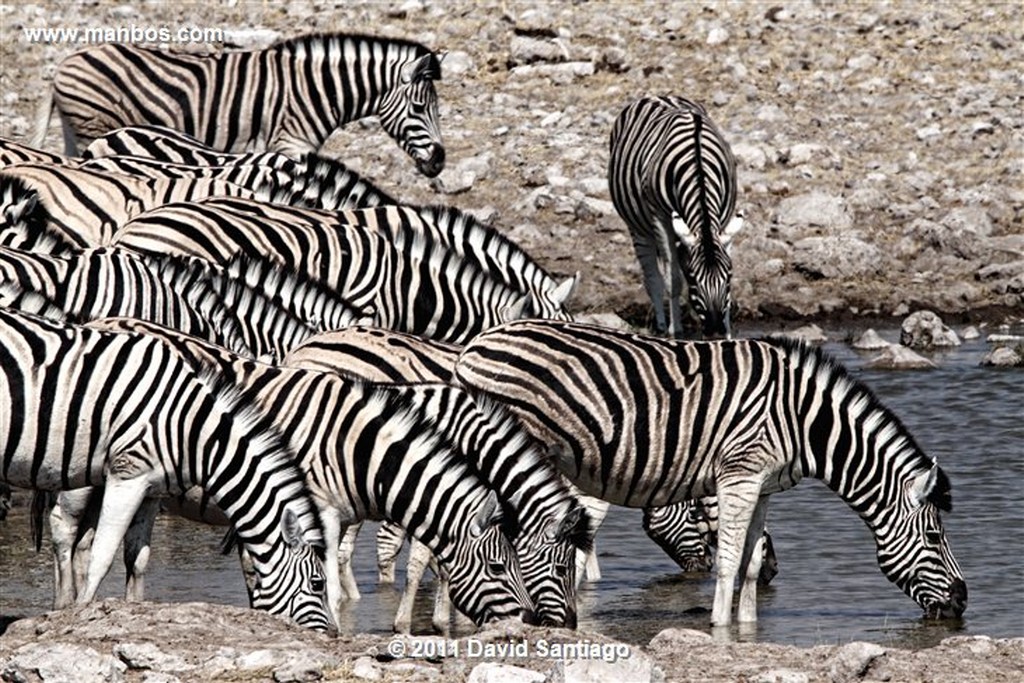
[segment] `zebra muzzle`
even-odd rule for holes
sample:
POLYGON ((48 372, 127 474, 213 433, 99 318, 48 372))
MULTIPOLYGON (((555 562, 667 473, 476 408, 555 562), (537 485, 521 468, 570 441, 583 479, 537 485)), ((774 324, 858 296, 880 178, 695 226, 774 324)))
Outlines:
POLYGON ((417 169, 421 174, 429 178, 437 177, 443 170, 445 165, 446 153, 445 148, 441 145, 437 144, 433 144, 426 148, 428 151, 416 153, 415 158, 417 169))

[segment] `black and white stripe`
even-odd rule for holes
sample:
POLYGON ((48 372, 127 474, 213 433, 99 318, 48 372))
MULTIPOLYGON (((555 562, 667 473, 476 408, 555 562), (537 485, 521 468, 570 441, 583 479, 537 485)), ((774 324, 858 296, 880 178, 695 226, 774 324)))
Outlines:
POLYGON ((630 229, 634 248, 643 270, 645 288, 653 304, 657 331, 680 337, 684 330, 680 296, 685 296, 688 310, 706 337, 729 337, 730 329, 732 264, 726 247, 742 221, 731 222, 736 204, 736 165, 729 146, 702 106, 679 96, 645 96, 631 103, 620 113, 611 131, 608 173, 610 194, 615 207, 630 229), (666 322, 665 307, 667 294, 669 315, 666 322))
POLYGON ((471 464, 440 440, 431 419, 405 394, 348 380, 334 374, 254 363, 207 342, 143 322, 123 319, 94 323, 110 329, 141 330, 164 339, 195 367, 212 370, 260 409, 288 439, 319 509, 327 549, 326 564, 329 602, 335 615, 341 615, 337 550, 346 527, 365 519, 393 519, 430 548, 448 575, 453 604, 477 623, 519 616, 532 621, 532 607, 516 555, 508 538, 520 538, 514 517, 503 516, 497 499, 471 464))
MULTIPOLYGON (((112 172, 49 164, 21 164, 0 170, 0 177, 17 180, 36 193, 38 201, 43 202, 49 217, 49 228, 80 248, 106 246, 116 231, 133 217, 145 211, 168 203, 193 201, 210 196, 255 197, 253 190, 212 178, 149 178, 112 172)), ((1 205, 0 211, 7 213, 7 205, 1 205)))
POLYGON ((0 479, 14 486, 52 491, 103 484, 106 490, 86 582, 78 600, 87 602, 94 596, 133 515, 147 495, 173 494, 201 485, 230 518, 242 543, 247 547, 260 580, 253 597, 253 605, 319 630, 331 627, 324 599, 324 568, 312 545, 321 542, 316 516, 301 476, 277 433, 243 404, 238 395, 192 369, 163 342, 143 335, 105 333, 0 309, 0 433, 4 434, 0 479))
POLYGON ((678 342, 583 325, 550 321, 518 321, 484 333, 468 345, 457 363, 456 378, 474 391, 502 402, 549 446, 560 470, 584 491, 614 503, 634 507, 657 507, 717 493, 719 509, 718 581, 711 623, 721 626, 730 622, 734 578, 743 576, 738 620, 756 621, 756 581, 760 556, 754 551, 761 538, 769 495, 792 487, 804 477, 820 478, 853 508, 874 533, 878 562, 883 572, 932 617, 959 616, 966 608, 967 588, 946 540, 939 511, 951 509, 950 481, 944 472, 920 450, 907 430, 867 389, 821 352, 787 341, 678 342))
POLYGON ((358 308, 370 308, 381 326, 455 343, 463 342, 487 328, 522 316, 529 297, 480 270, 475 263, 424 237, 428 231, 415 209, 390 206, 344 212, 330 212, 275 205, 250 200, 225 198, 167 205, 135 218, 121 230, 111 243, 143 253, 165 253, 193 256, 220 263, 243 253, 254 259, 270 259, 330 287, 358 308))
POLYGON ((445 151, 440 139, 435 82, 441 77, 440 58, 423 46, 410 41, 344 34, 313 34, 286 40, 261 50, 223 52, 206 55, 170 52, 148 47, 111 43, 83 49, 62 61, 55 76, 53 97, 48 98, 33 145, 41 146, 54 103, 63 121, 66 151, 70 155, 104 133, 126 126, 141 124, 161 125, 191 135, 207 146, 225 152, 273 151, 295 156, 318 149, 331 134, 346 123, 376 114, 386 132, 414 159, 420 172, 432 178, 443 170, 445 151))

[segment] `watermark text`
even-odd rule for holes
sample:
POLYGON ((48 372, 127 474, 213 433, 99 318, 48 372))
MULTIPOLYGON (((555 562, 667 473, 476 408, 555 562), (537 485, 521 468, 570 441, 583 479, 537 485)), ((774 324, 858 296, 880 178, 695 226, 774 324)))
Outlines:
POLYGON ((191 26, 182 26, 174 28, 166 26, 143 26, 131 24, 129 25, 85 27, 26 27, 21 30, 27 42, 35 44, 65 44, 88 45, 107 43, 133 44, 138 43, 215 43, 224 41, 224 30, 219 28, 206 28, 191 26))

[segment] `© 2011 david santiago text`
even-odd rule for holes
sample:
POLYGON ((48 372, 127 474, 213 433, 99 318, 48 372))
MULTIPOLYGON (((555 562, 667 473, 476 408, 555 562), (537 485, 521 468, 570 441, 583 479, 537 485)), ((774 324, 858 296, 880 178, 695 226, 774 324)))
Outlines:
POLYGON ((601 643, 584 639, 576 641, 565 642, 542 639, 513 639, 505 641, 483 641, 471 637, 458 640, 452 640, 439 637, 419 637, 415 638, 398 636, 389 641, 386 648, 388 655, 397 658, 434 659, 449 658, 491 658, 514 657, 548 659, 581 660, 587 659, 614 662, 631 657, 633 648, 623 643, 601 643))

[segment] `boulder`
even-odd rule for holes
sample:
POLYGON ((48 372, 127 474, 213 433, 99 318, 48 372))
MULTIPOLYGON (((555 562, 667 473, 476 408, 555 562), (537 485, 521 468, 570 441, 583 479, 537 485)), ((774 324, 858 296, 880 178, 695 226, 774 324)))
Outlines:
POLYGON ((959 346, 961 342, 955 332, 946 326, 938 315, 931 311, 924 310, 911 313, 901 324, 900 344, 910 348, 924 350, 939 348, 959 346))
POLYGON ((983 357, 980 364, 984 366, 1001 367, 1024 367, 1024 346, 1019 346, 1015 348, 1005 347, 999 347, 992 350, 983 357))
POLYGON ((886 348, 890 343, 885 340, 873 329, 870 328, 866 330, 851 343, 852 348, 860 350, 876 350, 886 348))
POLYGON ((885 347, 879 355, 871 359, 864 366, 873 369, 933 369, 937 365, 932 361, 923 357, 905 346, 890 344, 885 347))

